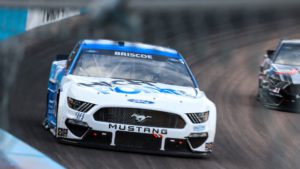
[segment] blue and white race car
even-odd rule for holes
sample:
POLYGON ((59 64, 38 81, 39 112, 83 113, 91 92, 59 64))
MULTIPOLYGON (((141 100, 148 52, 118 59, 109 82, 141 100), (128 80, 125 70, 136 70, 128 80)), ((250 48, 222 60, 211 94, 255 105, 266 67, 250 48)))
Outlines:
POLYGON ((47 100, 47 111, 43 126, 47 129, 61 142, 121 150, 179 155, 206 155, 212 151, 216 128, 216 107, 199 89, 195 79, 182 56, 175 50, 168 48, 139 43, 121 42, 106 40, 83 40, 78 42, 68 57, 58 57, 52 64, 49 81, 47 100))

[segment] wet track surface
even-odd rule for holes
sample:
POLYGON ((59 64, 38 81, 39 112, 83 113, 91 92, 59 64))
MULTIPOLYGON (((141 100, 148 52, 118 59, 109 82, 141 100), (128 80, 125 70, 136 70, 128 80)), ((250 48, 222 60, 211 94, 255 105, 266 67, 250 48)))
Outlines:
MULTIPOLYGON (((266 109, 255 100, 257 85, 258 66, 266 49, 274 48, 280 38, 285 37, 300 38, 300 22, 296 20, 280 20, 269 23, 256 22, 251 26, 237 30, 228 28, 228 30, 203 33, 197 37, 187 36, 183 33, 185 29, 174 32, 166 27, 158 27, 158 31, 152 31, 148 26, 141 32, 142 36, 135 40, 165 45, 178 49, 186 58, 199 82, 199 86, 216 105, 218 110, 218 121, 214 152, 209 158, 199 159, 162 156, 101 150, 58 144, 53 137, 42 129, 41 124, 45 111, 47 82, 50 65, 56 54, 65 53, 71 50, 76 41, 81 38, 111 38, 110 34, 95 30, 91 30, 91 34, 71 36, 71 32, 78 32, 76 22, 85 23, 81 17, 51 25, 48 29, 54 32, 64 25, 71 25, 72 29, 68 29, 69 33, 59 38, 54 35, 43 39, 24 34, 18 41, 25 45, 25 55, 20 67, 12 93, 10 107, 10 131, 15 135, 68 168, 137 168, 154 169, 183 168, 209 168, 213 169, 224 168, 232 169, 237 168, 300 168, 300 114, 290 113, 266 109)), ((42 28, 28 33, 32 35, 35 31, 42 32, 42 28)), ((177 23, 169 23, 173 28, 177 23)), ((146 25, 151 25, 149 19, 146 25)))

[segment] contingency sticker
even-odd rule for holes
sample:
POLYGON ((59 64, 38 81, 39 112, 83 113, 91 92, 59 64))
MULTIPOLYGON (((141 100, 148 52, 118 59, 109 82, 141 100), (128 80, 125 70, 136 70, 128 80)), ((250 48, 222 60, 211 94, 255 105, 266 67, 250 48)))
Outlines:
POLYGON ((193 129, 193 130, 197 132, 201 132, 205 130, 205 126, 203 125, 196 125, 198 126, 194 126, 193 129))
POLYGON ((58 137, 66 138, 68 133, 68 129, 60 128, 59 127, 57 132, 59 133, 57 133, 58 137))

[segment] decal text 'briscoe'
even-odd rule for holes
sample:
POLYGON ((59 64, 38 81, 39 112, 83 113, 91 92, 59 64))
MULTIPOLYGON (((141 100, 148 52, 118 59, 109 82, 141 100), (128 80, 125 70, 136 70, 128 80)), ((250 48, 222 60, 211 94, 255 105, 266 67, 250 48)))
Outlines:
POLYGON ((118 56, 124 56, 137 58, 148 59, 152 59, 152 55, 144 54, 135 53, 123 52, 115 51, 115 53, 114 54, 118 56))
POLYGON ((121 131, 138 132, 153 134, 153 133, 158 134, 166 134, 168 133, 167 129, 162 129, 154 128, 139 126, 124 125, 120 124, 109 124, 108 128, 111 129, 119 130, 121 131))

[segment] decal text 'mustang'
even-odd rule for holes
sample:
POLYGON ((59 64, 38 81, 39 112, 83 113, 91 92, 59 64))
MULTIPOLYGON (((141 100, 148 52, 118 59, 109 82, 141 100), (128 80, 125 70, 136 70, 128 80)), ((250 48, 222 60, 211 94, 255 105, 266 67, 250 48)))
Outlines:
POLYGON ((153 133, 158 134, 167 134, 168 132, 168 130, 166 129, 153 128, 140 126, 124 125, 122 124, 110 124, 112 123, 108 124, 108 128, 111 129, 119 130, 122 131, 137 132, 153 134, 153 133))

